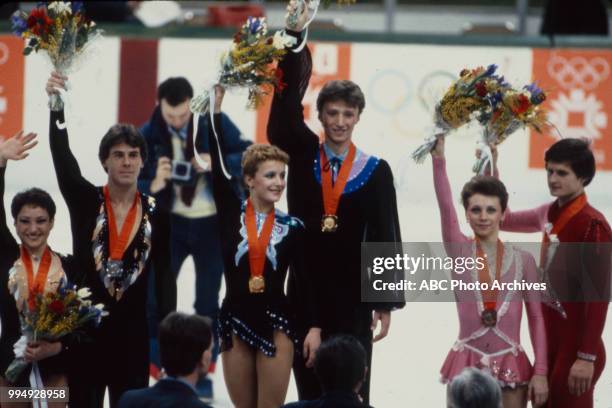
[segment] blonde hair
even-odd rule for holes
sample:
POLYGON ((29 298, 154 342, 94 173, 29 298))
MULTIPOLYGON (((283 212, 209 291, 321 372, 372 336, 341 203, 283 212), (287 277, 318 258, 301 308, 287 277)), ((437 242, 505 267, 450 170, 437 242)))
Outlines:
POLYGON ((260 164, 268 160, 277 161, 287 164, 289 163, 289 158, 288 154, 276 146, 261 144, 254 144, 249 146, 243 154, 241 162, 244 176, 254 177, 258 169, 260 164))

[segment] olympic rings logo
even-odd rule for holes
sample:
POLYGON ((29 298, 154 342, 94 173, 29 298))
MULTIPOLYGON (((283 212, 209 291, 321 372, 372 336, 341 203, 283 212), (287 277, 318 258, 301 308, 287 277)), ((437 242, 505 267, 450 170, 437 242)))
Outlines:
POLYGON ((9 57, 9 49, 7 45, 4 42, 0 42, 0 65, 2 65, 6 63, 8 61, 9 57))
POLYGON ((584 57, 575 57, 569 59, 555 55, 549 61, 547 65, 548 74, 558 82, 562 88, 567 90, 579 88, 590 90, 594 89, 610 75, 610 67, 608 63, 604 58, 596 57, 589 60, 584 57))

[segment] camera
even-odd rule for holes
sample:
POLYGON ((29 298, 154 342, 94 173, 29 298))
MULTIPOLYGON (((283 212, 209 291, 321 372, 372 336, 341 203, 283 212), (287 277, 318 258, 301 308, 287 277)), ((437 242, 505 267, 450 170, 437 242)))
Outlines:
POLYGON ((172 170, 171 177, 172 181, 178 182, 180 184, 190 184, 193 178, 193 168, 191 163, 189 162, 178 160, 172 160, 172 170))

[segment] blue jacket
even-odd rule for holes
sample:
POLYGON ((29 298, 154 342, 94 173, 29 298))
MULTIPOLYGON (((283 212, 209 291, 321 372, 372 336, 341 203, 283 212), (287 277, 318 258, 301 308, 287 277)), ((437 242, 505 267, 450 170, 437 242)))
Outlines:
MULTIPOLYGON (((150 185, 156 174, 158 159, 163 156, 173 158, 172 144, 166 123, 163 119, 159 106, 157 106, 148 122, 144 124, 140 130, 147 144, 148 157, 139 176, 138 187, 141 192, 150 194, 150 185)), ((252 142, 242 139, 240 131, 227 115, 222 113, 222 123, 225 149, 224 153, 225 167, 236 180, 241 180, 241 163, 242 153, 252 142)), ((198 131, 194 141, 197 151, 201 153, 209 153, 208 131, 209 115, 199 116, 198 131)), ((159 205, 169 211, 172 207, 174 196, 174 189, 170 180, 165 189, 156 195, 159 205)), ((206 180, 209 189, 212 181, 211 174, 208 172, 204 174, 206 180)), ((192 131, 192 121, 190 120, 188 131, 192 131)))
POLYGON ((200 400, 195 391, 188 385, 177 380, 169 379, 162 379, 153 386, 149 388, 126 391, 121 397, 118 404, 118 408, 212 408, 200 400))

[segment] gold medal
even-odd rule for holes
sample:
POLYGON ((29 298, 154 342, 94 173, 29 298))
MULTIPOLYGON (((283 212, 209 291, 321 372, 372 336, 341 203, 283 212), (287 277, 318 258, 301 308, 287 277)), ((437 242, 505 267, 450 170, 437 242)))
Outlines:
POLYGON ((484 309, 481 315, 481 320, 484 326, 487 327, 493 327, 496 325, 497 321, 497 313, 495 309, 484 309))
POLYGON ((322 217, 321 224, 321 231, 327 233, 336 231, 338 227, 338 216, 334 215, 327 214, 322 217))
POLYGON ((263 276, 251 276, 249 279, 249 291, 252 293, 263 293, 264 291, 265 285, 265 281, 263 276))

